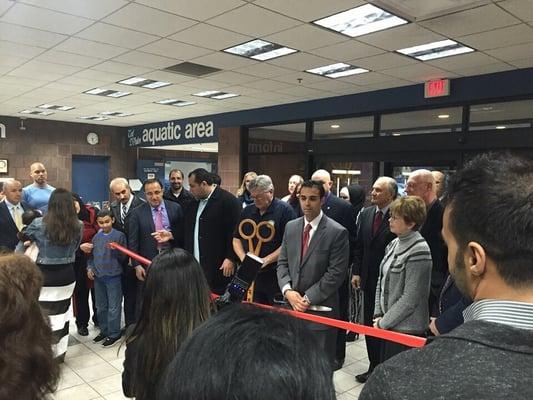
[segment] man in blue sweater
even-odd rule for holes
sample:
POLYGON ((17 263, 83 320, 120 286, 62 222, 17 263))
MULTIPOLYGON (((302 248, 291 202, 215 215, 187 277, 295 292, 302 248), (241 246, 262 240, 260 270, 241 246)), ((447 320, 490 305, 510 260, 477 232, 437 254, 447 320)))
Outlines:
POLYGON ((126 256, 117 250, 109 248, 109 243, 114 242, 126 247, 126 238, 123 232, 113 229, 114 218, 111 210, 101 210, 97 216, 97 222, 100 228, 99 232, 92 238, 93 249, 87 265, 87 276, 94 281, 97 314, 101 333, 93 339, 94 343, 104 340, 103 346, 107 347, 113 345, 121 336, 120 324, 121 320, 122 289, 121 285, 122 263, 126 256))

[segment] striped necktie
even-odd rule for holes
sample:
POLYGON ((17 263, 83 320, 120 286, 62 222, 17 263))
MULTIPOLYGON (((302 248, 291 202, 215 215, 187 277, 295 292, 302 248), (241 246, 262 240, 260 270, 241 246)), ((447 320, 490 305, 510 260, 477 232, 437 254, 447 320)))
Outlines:
POLYGON ((124 224, 127 213, 126 205, 122 204, 121 207, 121 220, 122 224, 124 224))

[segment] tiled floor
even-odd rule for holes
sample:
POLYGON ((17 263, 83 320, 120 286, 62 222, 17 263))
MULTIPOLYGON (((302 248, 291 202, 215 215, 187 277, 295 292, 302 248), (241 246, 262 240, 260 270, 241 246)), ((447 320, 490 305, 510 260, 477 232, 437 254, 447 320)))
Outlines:
MULTIPOLYGON (((91 324, 89 328, 90 333, 88 337, 79 337, 76 332, 75 324, 71 322, 70 327, 71 333, 70 342, 65 361, 61 368, 61 379, 58 390, 52 399, 61 400, 80 400, 101 399, 112 400, 127 399, 122 395, 121 380, 121 374, 125 348, 124 346, 119 347, 119 342, 110 348, 103 348, 101 344, 94 344, 91 339, 99 333, 91 324)), ((364 339, 360 339, 355 342, 347 344, 347 352, 344 367, 334 373, 334 382, 338 400, 352 400, 357 399, 363 386, 355 381, 354 376, 367 370, 368 364, 364 339)))

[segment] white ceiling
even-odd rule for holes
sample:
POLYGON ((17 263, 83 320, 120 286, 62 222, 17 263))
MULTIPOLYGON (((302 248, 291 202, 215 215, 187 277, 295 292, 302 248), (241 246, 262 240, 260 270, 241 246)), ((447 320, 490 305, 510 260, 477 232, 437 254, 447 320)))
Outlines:
POLYGON ((311 21, 363 4, 361 0, 260 0, 252 1, 230 0, 76 0, 0 0, 0 115, 23 116, 19 112, 46 103, 77 107, 72 110, 36 118, 121 126, 125 126, 275 105, 415 84, 436 78, 453 78, 529 67, 533 67, 533 2, 529 0, 478 1, 468 0, 391 0, 369 1, 409 20, 409 24, 352 39, 312 25, 311 21), (475 48, 478 52, 425 62, 420 62, 393 52, 398 49, 446 38, 454 39, 475 48), (225 48, 256 38, 261 38, 298 49, 298 53, 264 62, 260 62, 221 52, 225 48), (301 71, 340 61, 371 69, 370 73, 333 80, 301 71), (189 61, 223 69, 223 71, 204 78, 196 78, 165 72, 160 70, 183 61, 189 61), (172 82, 171 86, 154 90, 126 86, 115 83, 134 75, 172 82), (132 92, 130 96, 118 99, 82 94, 84 90, 99 87, 132 92), (237 93, 242 96, 225 100, 201 99, 190 94, 205 90, 218 90, 237 93), (92 115, 106 111, 128 112, 136 115, 99 122, 80 120, 80 116, 92 115), (180 108, 152 103, 167 98, 197 101, 196 105, 180 108))

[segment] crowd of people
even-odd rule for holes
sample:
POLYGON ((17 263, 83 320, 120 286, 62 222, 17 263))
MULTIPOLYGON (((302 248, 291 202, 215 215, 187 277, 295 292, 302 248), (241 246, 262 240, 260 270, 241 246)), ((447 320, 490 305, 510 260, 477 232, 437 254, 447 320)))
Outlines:
POLYGON ((409 175, 405 196, 399 196, 395 178, 382 176, 373 183, 368 206, 362 186, 350 185, 335 196, 329 171, 317 170, 307 180, 295 174, 289 179, 288 195, 278 200, 270 176, 247 172, 236 196, 221 188, 219 176, 200 168, 188 173, 170 170, 168 190, 155 178, 143 182, 144 199, 132 192, 127 180, 118 176, 109 183, 110 193, 115 200, 109 210, 95 210, 74 193, 48 185, 45 166, 35 162, 30 169, 34 183, 25 188, 16 180, 5 181, 0 211, 2 253, 19 252, 29 255, 0 255, 0 339, 9 350, 28 344, 24 351, 1 354, 0 378, 32 381, 23 397, 10 385, 1 385, 0 394, 18 393, 16 398, 42 398, 54 390, 58 377, 57 363, 63 361, 67 347, 73 293, 78 334, 88 336, 90 288, 94 294, 93 321, 101 330, 93 340, 112 347, 122 336, 126 350, 123 377, 123 394, 140 399, 259 399, 266 398, 334 399, 333 371, 343 367, 348 332, 317 323, 298 321, 281 313, 238 305, 216 312, 211 296, 223 294, 249 252, 262 259, 262 266, 248 294, 249 301, 349 321, 353 294, 359 289, 363 298, 362 323, 369 326, 428 338, 429 345, 417 350, 366 335, 369 370, 354 379, 365 384, 361 399, 411 399, 471 397, 496 398, 502 378, 509 398, 532 398, 533 379, 527 369, 533 360, 533 269, 531 265, 533 246, 533 163, 516 155, 479 155, 451 178, 437 171, 417 170, 409 175), (147 265, 109 246, 113 241, 152 261, 147 265), (33 219, 24 214, 33 210, 33 219))

